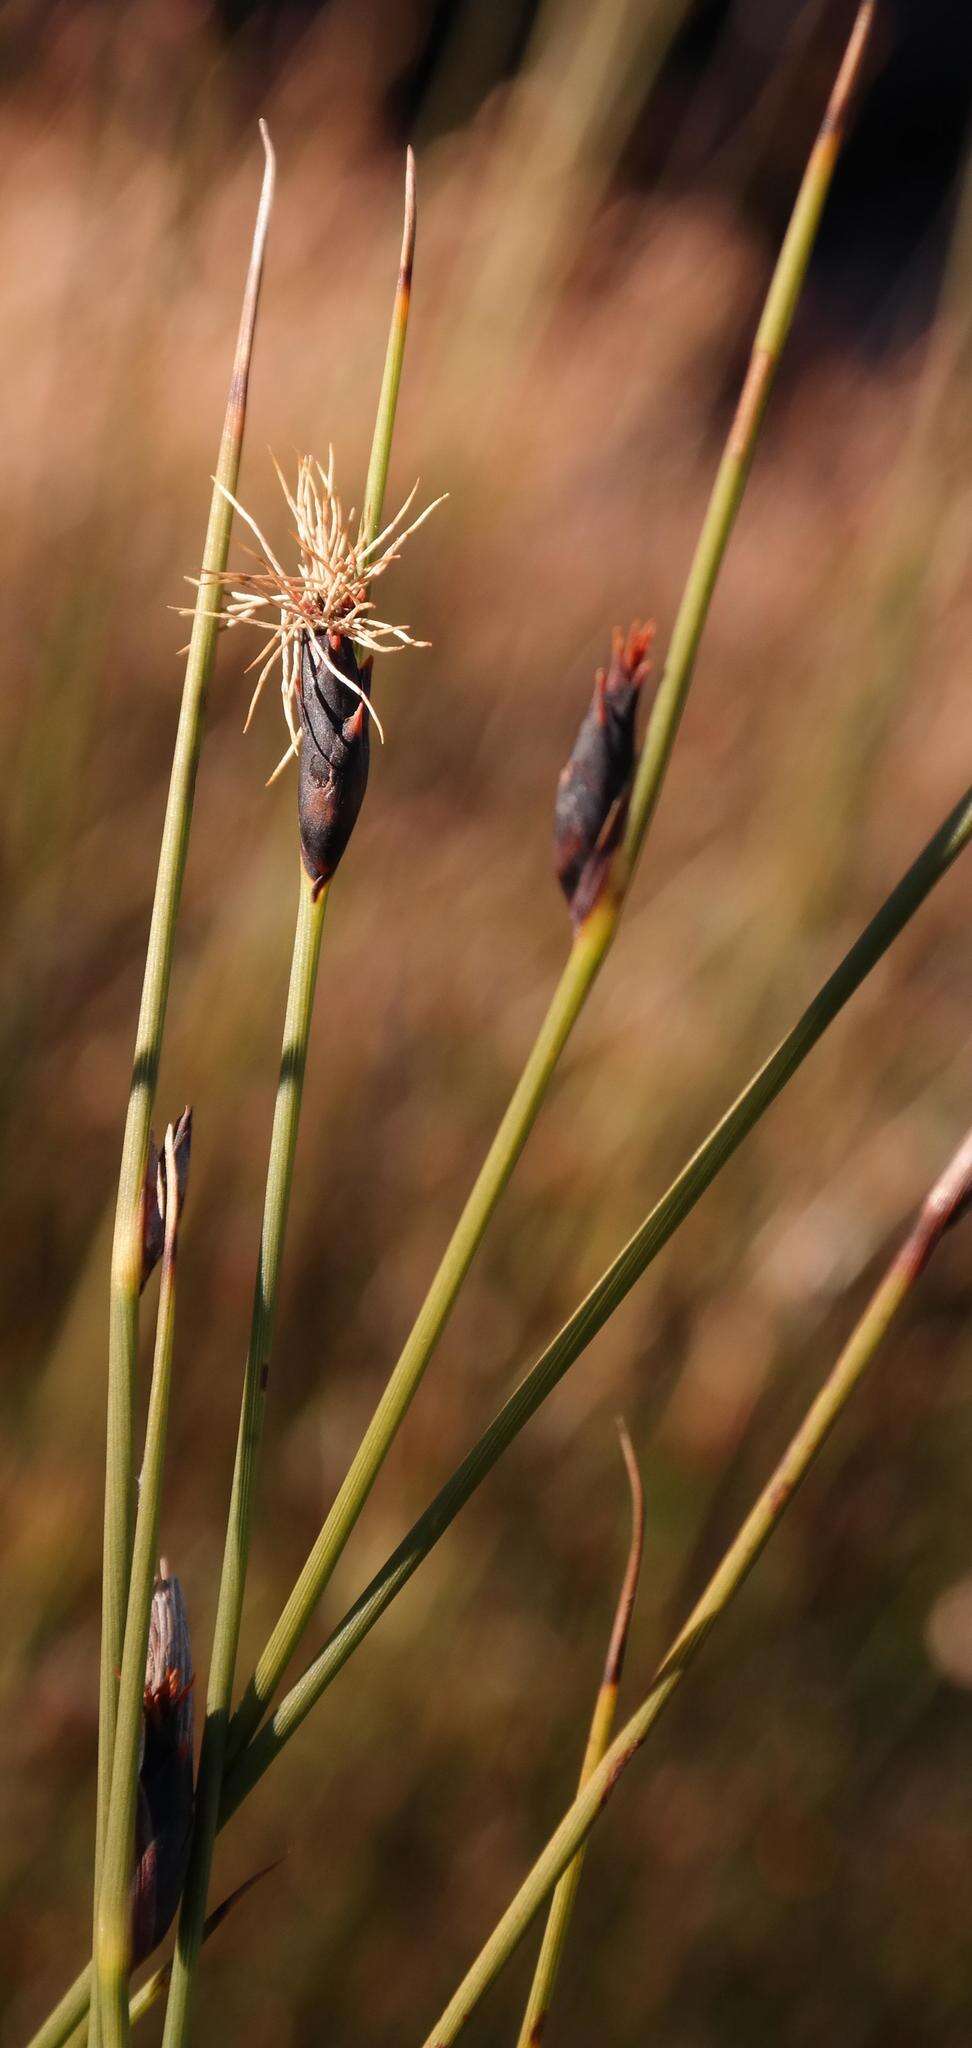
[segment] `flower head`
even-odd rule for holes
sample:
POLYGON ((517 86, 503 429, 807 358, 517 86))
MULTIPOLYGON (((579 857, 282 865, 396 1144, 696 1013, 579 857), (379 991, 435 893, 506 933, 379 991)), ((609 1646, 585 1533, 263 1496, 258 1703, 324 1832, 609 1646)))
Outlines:
POLYGON ((570 757, 559 778, 555 808, 554 846, 556 869, 575 924, 581 924, 598 899, 606 881, 613 856, 623 830, 636 763, 635 724, 639 695, 650 669, 648 654, 654 632, 653 624, 634 624, 626 635, 614 630, 610 666, 597 670, 592 701, 583 720, 570 757))
MULTIPOLYGON (((223 486, 219 486, 261 545, 258 570, 225 573, 222 578, 227 600, 216 615, 226 626, 253 625, 269 635, 250 667, 260 667, 246 721, 247 728, 268 675, 280 660, 283 709, 291 741, 271 780, 301 746, 301 665, 303 645, 311 638, 330 666, 328 650, 346 639, 366 654, 385 654, 428 643, 414 639, 408 628, 378 617, 370 593, 373 584, 399 557, 403 545, 442 500, 436 500, 408 524, 404 524, 416 497, 417 483, 394 519, 372 540, 352 539, 353 509, 347 520, 335 487, 333 449, 326 468, 309 456, 300 457, 295 491, 291 493, 278 463, 273 462, 294 521, 299 565, 293 574, 284 568, 253 518, 223 486)), ((336 679, 360 698, 381 734, 381 724, 364 688, 335 665, 336 679)))

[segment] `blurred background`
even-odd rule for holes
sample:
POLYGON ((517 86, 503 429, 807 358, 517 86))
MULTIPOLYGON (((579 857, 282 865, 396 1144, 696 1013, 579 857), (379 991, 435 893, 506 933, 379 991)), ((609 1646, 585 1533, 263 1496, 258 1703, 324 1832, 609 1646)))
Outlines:
MULTIPOLYGON (((301 1563, 419 1303, 544 1009, 568 943, 549 840, 559 772, 614 625, 654 615, 664 650, 768 275, 854 9, 845 0, 332 0, 332 5, 7 5, 2 22, 0 269, 4 280, 0 2039, 19 2045, 87 1953, 94 1806, 107 1261, 119 1141, 186 632, 175 614, 198 563, 260 172, 256 117, 270 121, 280 171, 251 385, 241 496, 280 549, 288 521, 267 454, 334 445, 345 500, 360 501, 400 237, 403 144, 414 142, 421 224, 392 491, 451 494, 383 587, 399 617, 434 644, 381 667, 386 744, 328 915, 240 1667, 247 1671, 301 1563)), ((674 765, 615 949, 462 1300, 320 1615, 319 1642, 519 1376, 787 1026, 969 780, 972 196, 963 199, 972 17, 944 0, 883 0, 868 71, 742 514, 711 615, 674 765)), ((217 1896, 278 1855, 285 1859, 206 1949, 198 2040, 279 2047, 419 2042, 572 1794, 628 1534, 614 1415, 623 1409, 649 1496, 646 1561, 624 1696, 631 1703, 857 1316, 917 1198, 970 1122, 968 872, 949 877, 598 1341, 543 1409, 219 1844, 217 1896)), ((727 1623, 661 1724, 594 1838, 549 2040, 574 2047, 957 2046, 970 2038, 972 1848, 972 1304, 968 1233, 950 1241, 727 1623)), ((221 643, 192 835, 158 1117, 196 1108, 163 1539, 189 1603, 203 1701, 297 885, 293 778, 263 788, 284 742, 274 689, 244 740, 243 635, 221 643)), ((527 1944, 468 2032, 474 2043, 512 2040, 534 1960, 527 1944)))

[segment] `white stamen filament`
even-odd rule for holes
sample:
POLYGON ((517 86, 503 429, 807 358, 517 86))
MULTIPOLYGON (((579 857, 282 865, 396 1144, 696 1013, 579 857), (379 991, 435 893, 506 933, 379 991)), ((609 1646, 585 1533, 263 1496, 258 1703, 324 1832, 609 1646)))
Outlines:
POLYGON ((290 745, 269 779, 272 783, 298 750, 302 739, 299 720, 301 652, 305 636, 313 636, 317 652, 330 672, 362 701, 382 740, 382 724, 365 690, 337 667, 327 648, 330 632, 352 641, 360 652, 383 655, 429 644, 414 638, 407 627, 377 618, 368 588, 399 558, 404 543, 444 500, 437 499, 403 527, 418 490, 417 482, 396 515, 370 543, 350 539, 353 511, 347 523, 335 489, 333 449, 329 448, 327 470, 307 456, 299 459, 296 490, 292 493, 275 458, 274 467, 286 502, 296 522, 298 569, 292 576, 283 567, 256 522, 227 488, 218 486, 260 545, 259 569, 231 572, 222 577, 224 606, 212 615, 228 628, 244 624, 262 629, 265 638, 248 671, 260 665, 244 726, 248 729, 270 672, 279 657, 283 708, 290 745))

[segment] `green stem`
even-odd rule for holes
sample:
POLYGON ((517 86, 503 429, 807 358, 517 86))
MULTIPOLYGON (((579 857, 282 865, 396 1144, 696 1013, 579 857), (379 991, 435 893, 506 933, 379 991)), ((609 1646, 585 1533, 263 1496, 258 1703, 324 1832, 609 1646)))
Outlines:
POLYGON ((233 1765, 226 1784, 220 1824, 228 1818, 275 1757, 510 1444, 666 1244, 844 1006, 972 837, 972 788, 915 861, 786 1037, 728 1110, 516 1390, 464 1460, 333 1633, 328 1642, 233 1765))
MULTIPOLYGON (((257 1457, 262 1428, 272 1335, 324 915, 329 885, 320 891, 302 868, 284 1042, 269 1160, 262 1238, 249 1351, 245 1367, 241 1419, 213 1645, 205 1728, 197 1787, 193 1840, 167 2002, 162 2048, 182 2048, 188 2038, 195 1969, 204 1936, 205 1913, 219 1811, 250 1542, 257 1457)), ((361 539, 366 546, 379 531, 407 329, 416 222, 414 158, 407 152, 403 243, 366 486, 361 539)))
POLYGON ((239 1753, 259 1722, 355 1524, 433 1350, 449 1307, 458 1293, 492 1211, 511 1174, 567 1038, 607 948, 615 917, 610 905, 596 911, 578 935, 537 1040, 400 1359, 385 1388, 349 1470, 233 1718, 230 1740, 232 1756, 239 1753))
POLYGON ((625 1769, 634 1757, 714 1625, 738 1592, 822 1448, 928 1260, 942 1232, 972 1191, 972 1136, 925 1207, 915 1227, 878 1288, 852 1336, 768 1482, 654 1676, 649 1693, 616 1738, 569 1809, 429 2036, 424 2048, 446 2048, 455 2038, 518 1944, 555 1884, 582 1846, 625 1769))
POLYGON ((252 1527, 252 1513, 276 1309, 321 941, 329 889, 317 890, 301 864, 298 912, 269 1155, 262 1230, 249 1342, 244 1371, 240 1422, 211 1660, 205 1726, 196 1794, 193 1842, 183 1901, 164 2032, 165 2048, 186 2040, 194 1968, 202 1939, 252 1527))
POLYGON ((790 330, 847 122, 849 108, 873 18, 873 0, 861 5, 802 182, 763 309, 736 412, 717 474, 672 634, 668 655, 641 750, 615 886, 622 890, 628 885, 655 809, 682 716, 713 591, 744 492, 776 369, 790 330))
MULTIPOLYGON (((134 2026, 161 1998, 171 1979, 172 1963, 171 1959, 156 1968, 130 2000, 129 2023, 134 2026)), ((207 1942, 239 1902, 277 1866, 273 1864, 266 1866, 239 1885, 207 1916, 203 1931, 203 1943, 207 1942)))
POLYGON ((405 203, 401 255, 373 436, 359 536, 360 545, 367 547, 374 541, 380 529, 403 363, 409 316, 417 218, 415 162, 410 146, 406 152, 405 203))
MULTIPOLYGON (((615 1718, 620 1680, 640 1571, 644 1530, 644 1499, 640 1476, 628 1434, 621 1424, 621 1440, 631 1492, 632 1530, 628 1558, 614 1619, 604 1671, 595 1706, 579 1781, 581 1790, 601 1760, 609 1744, 615 1718)), ((545 2034, 549 2010, 583 1868, 584 1852, 582 1848, 564 1873, 555 1889, 518 2041, 518 2048, 537 2048, 545 2034)))
POLYGON ((156 1571, 161 1488, 167 1428, 175 1320, 177 1235, 179 1218, 179 1195, 172 1127, 168 1127, 165 1146, 165 1234, 155 1348, 137 1512, 120 1683, 111 1791, 97 1919, 95 1961, 101 2027, 105 2048, 124 2048, 129 2039, 129 1978, 131 1966, 132 1878, 140 1742, 151 1604, 156 1571))
POLYGON ((625 835, 606 896, 576 938, 552 1003, 474 1187, 353 1462, 237 1708, 231 1728, 230 1752, 238 1755, 258 1727, 341 1554, 427 1368, 474 1255, 541 1108, 559 1059, 614 935, 621 905, 663 784, 718 573, 740 505, 775 365, 788 333, 840 145, 852 85, 856 79, 872 13, 871 0, 861 8, 801 189, 769 292, 739 406, 717 476, 674 628, 670 653, 646 731, 625 835))
POLYGON ((194 613, 160 849, 120 1167, 111 1264, 109 1320, 107 1426, 95 1889, 96 1908, 110 1797, 117 1705, 117 1674, 121 1666, 131 1553, 134 1456, 133 1413, 141 1271, 141 1208, 151 1120, 160 1060, 175 934, 184 873, 208 683, 215 656, 217 629, 212 602, 213 581, 226 567, 233 510, 223 490, 235 491, 241 457, 250 366, 275 174, 275 160, 265 125, 261 123, 265 165, 203 554, 203 567, 194 613))
MULTIPOLYGON (((27 2048, 85 2048, 88 2038, 87 2019, 91 1974, 90 1964, 81 1973, 61 2002, 29 2044, 27 2048)), ((161 1998, 170 1981, 172 1965, 170 1960, 157 1967, 130 1999, 128 2013, 130 2026, 134 2026, 161 1998)), ((203 1936, 204 1942, 208 1940, 239 1901, 276 1866, 269 1865, 235 1888, 206 1918, 203 1936)))

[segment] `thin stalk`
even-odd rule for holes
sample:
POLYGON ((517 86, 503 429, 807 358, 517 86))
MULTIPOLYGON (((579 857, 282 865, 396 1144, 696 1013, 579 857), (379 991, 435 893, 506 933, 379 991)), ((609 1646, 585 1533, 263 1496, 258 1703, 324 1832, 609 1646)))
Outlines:
MULTIPOLYGON (((262 1235, 249 1348, 245 1366, 240 1425, 215 1626, 205 1726, 196 1794, 193 1841, 172 1966, 162 2048, 182 2048, 188 2038, 195 1969, 201 1945, 219 1810, 252 1527, 256 1474, 305 1069, 325 910, 330 884, 320 890, 301 865, 300 891, 283 1046, 269 1158, 262 1235)), ((367 480, 362 540, 368 544, 379 531, 407 328, 416 225, 415 159, 407 152, 403 242, 367 480)))
POLYGON ((360 529, 360 543, 365 546, 373 542, 380 530, 408 326, 417 219, 415 160, 412 149, 408 146, 406 153, 405 204, 400 262, 370 456, 360 529))
POLYGON ((777 366, 790 330, 848 120, 848 116, 874 14, 874 0, 866 0, 860 8, 802 182, 763 309, 740 398, 719 467, 673 631, 668 654, 639 759, 615 884, 622 892, 627 887, 656 806, 685 705, 711 598, 744 491, 777 366))
POLYGON ((456 2039, 473 2010, 505 1964, 563 1872, 580 1849, 621 1776, 642 1744, 714 1625, 736 1595, 826 1441, 946 1229, 972 1198, 972 1133, 927 1200, 916 1223, 871 1300, 853 1334, 769 1480, 658 1669, 645 1700, 627 1722, 571 1806, 424 2044, 424 2048, 444 2048, 456 2039))
POLYGON ((423 1374, 480 1241, 488 1219, 511 1174, 534 1121, 561 1052, 607 948, 614 916, 607 906, 594 912, 578 935, 557 990, 495 1138, 398 1363, 387 1384, 320 1533, 235 1712, 230 1730, 230 1755, 236 1756, 256 1729, 343 1550, 423 1374))
POLYGON ((298 912, 270 1146, 262 1228, 248 1349, 244 1369, 241 1412, 207 1694, 206 1718, 196 1793, 192 1850, 183 1898, 164 2034, 166 2048, 187 2038, 191 1986, 203 1930, 252 1527, 252 1513, 282 1259, 321 942, 329 888, 315 892, 314 883, 301 864, 298 912))
POLYGON ((845 1005, 972 837, 972 788, 937 831, 770 1058, 760 1068, 502 1408, 470 1452, 331 1635, 327 1643, 233 1765, 226 1782, 221 1823, 237 1808, 511 1443, 673 1235, 845 1005))
MULTIPOLYGON (((670 1186, 635 1235, 565 1325, 410 1531, 341 1620, 325 1645, 243 1753, 227 1768, 217 1824, 221 1829, 257 1783, 501 1457, 644 1270, 661 1251, 844 1006, 972 838, 972 788, 937 831, 773 1055, 756 1074, 670 1186)), ((88 2008, 88 1973, 83 1971, 28 2048, 61 2048, 88 2008)))
MULTIPOLYGON (((631 1541, 578 1787, 582 1790, 608 1748, 615 1719, 619 1687, 642 1561, 644 1530, 644 1497, 640 1475, 628 1434, 622 1422, 619 1429, 631 1496, 631 1541)), ((544 2037, 551 2002, 583 1867, 584 1853, 582 1848, 562 1876, 552 1897, 548 1919, 518 2041, 518 2048, 537 2048, 544 2037)))
MULTIPOLYGON (((170 1959, 157 1968, 130 1998, 128 2009, 129 2025, 134 2026, 160 2000, 170 1981, 172 1964, 170 1959)), ((85 2016, 90 1970, 82 1973, 72 1991, 77 2000, 78 2021, 68 2033, 62 2031, 48 2037, 48 2048, 84 2048, 89 2034, 85 2016)), ((207 1942, 239 1901, 277 1865, 272 1863, 236 1887, 206 1918, 202 1941, 207 1942)), ((34 2048, 41 2038, 39 2034, 27 2047, 34 2048)))
POLYGON ((266 125, 260 124, 265 164, 202 559, 202 573, 194 611, 163 829, 143 982, 119 1178, 111 1264, 108 1360, 108 1392, 95 1890, 97 1900, 110 1797, 117 1708, 117 1675, 122 1663, 132 1541, 134 1450, 133 1413, 142 1253, 141 1212, 152 1113, 160 1061, 176 925, 182 889, 209 679, 215 656, 217 627, 210 593, 226 564, 233 513, 224 491, 235 492, 240 465, 251 358, 275 176, 275 160, 266 125))
MULTIPOLYGON (((130 2024, 134 2026, 160 1999, 171 1981, 172 1958, 159 1966, 131 1998, 129 2013, 130 2024)), ((273 1862, 254 1874, 235 1888, 206 1918, 202 1938, 204 1944, 209 1940, 233 1909, 252 1888, 278 1866, 273 1862)))
POLYGON ((165 1231, 155 1347, 138 1502, 119 1693, 111 1793, 96 1928, 95 1963, 102 2037, 106 2048, 124 2048, 129 2039, 128 1989, 131 1961, 133 1855, 145 1671, 153 1587, 156 1574, 161 1488, 167 1430, 176 1305, 176 1258, 180 1203, 172 1125, 165 1136, 165 1231))
POLYGON ((716 580, 742 498, 775 367, 790 327, 844 130, 851 91, 858 74, 873 11, 873 0, 864 0, 801 187, 769 292, 740 401, 715 483, 673 631, 671 650, 646 731, 624 839, 605 895, 577 934, 547 1015, 459 1221, 352 1464, 238 1706, 231 1728, 230 1753, 238 1754, 259 1725, 353 1529, 437 1345, 469 1267, 541 1108, 559 1059, 614 936, 619 914, 667 769, 716 580))

